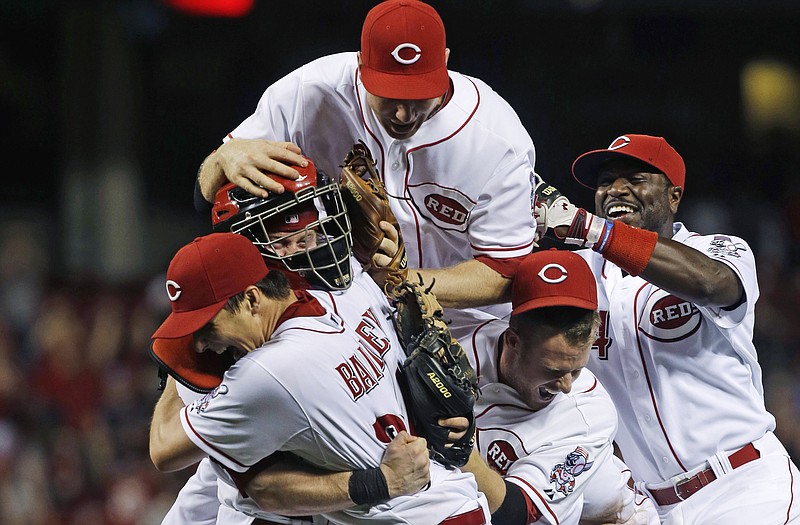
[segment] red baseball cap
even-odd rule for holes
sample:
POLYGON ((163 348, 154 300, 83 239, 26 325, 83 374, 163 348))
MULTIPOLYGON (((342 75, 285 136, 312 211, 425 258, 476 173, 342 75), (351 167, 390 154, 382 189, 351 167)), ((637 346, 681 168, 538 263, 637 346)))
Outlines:
POLYGON ((685 165, 683 159, 673 147, 669 145, 664 138, 637 134, 626 134, 618 137, 605 149, 587 152, 578 157, 573 164, 572 171, 574 178, 583 185, 596 190, 596 181, 602 164, 610 160, 629 157, 637 159, 653 167, 666 175, 673 186, 680 186, 685 188, 685 165))
POLYGON ((437 12, 429 5, 418 0, 389 0, 379 4, 369 11, 363 25, 361 39, 361 75, 364 86, 373 95, 385 98, 408 100, 432 99, 443 95, 450 86, 445 57, 446 43, 445 28, 437 12))
POLYGON ((267 276, 268 270, 258 248, 244 236, 231 233, 214 233, 196 239, 179 250, 170 263, 166 276, 166 290, 172 306, 172 312, 151 337, 155 339, 174 339, 191 335, 211 320, 223 307, 229 299, 267 276))
POLYGON ((512 314, 516 315, 532 309, 551 306, 569 306, 592 310, 596 310, 598 306, 596 281, 594 275, 584 259, 571 251, 565 250, 550 249, 529 254, 521 263, 512 285, 512 314))

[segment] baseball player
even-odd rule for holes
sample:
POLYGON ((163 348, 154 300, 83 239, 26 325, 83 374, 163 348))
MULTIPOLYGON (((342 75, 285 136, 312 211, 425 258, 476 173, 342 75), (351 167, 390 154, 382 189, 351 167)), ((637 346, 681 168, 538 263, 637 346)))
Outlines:
MULTIPOLYGON (((339 242, 337 238, 322 235, 319 231, 320 227, 330 232, 330 223, 336 221, 338 217, 329 215, 321 221, 313 200, 306 198, 315 194, 318 199, 329 198, 330 186, 318 187, 313 194, 307 191, 313 187, 307 184, 302 187, 305 196, 301 202, 284 202, 280 199, 260 199, 233 189, 218 193, 212 215, 216 226, 230 227, 231 223, 261 249, 267 261, 283 260, 294 266, 301 267, 291 256, 298 253, 304 260, 315 260, 330 282, 338 279, 328 270, 338 257, 325 248, 330 241, 339 242)), ((196 471, 179 493, 175 502, 163 520, 161 525, 215 524, 220 506, 217 494, 217 477, 209 460, 205 458, 198 465, 196 471)), ((418 491, 428 480, 428 455, 422 440, 415 442, 410 436, 396 438, 390 442, 382 462, 391 494, 408 494, 418 491)), ((308 469, 300 469, 291 461, 278 462, 275 467, 293 471, 291 479, 269 479, 273 486, 272 492, 282 498, 292 498, 307 504, 311 499, 320 497, 318 493, 298 494, 298 486, 304 490, 326 483, 336 483, 329 473, 321 470, 309 473, 308 469)), ((187 405, 202 397, 195 382, 192 389, 179 382, 176 386, 181 400, 187 405)), ((254 518, 223 507, 225 524, 240 523, 248 525, 254 518)), ((285 524, 312 524, 311 517, 292 517, 276 515, 270 517, 268 523, 285 524)), ((308 288, 310 284, 292 272, 286 272, 295 284, 308 288)), ((340 502, 340 509, 352 506, 345 491, 340 502)), ((357 264, 353 264, 355 278, 370 278, 358 271, 357 264)), ((191 380, 196 379, 187 371, 181 369, 179 374, 191 380)), ((167 356, 159 353, 155 357, 162 362, 167 361, 167 356)), ((299 508, 298 504, 287 511, 297 515, 299 508)), ((322 500, 320 504, 330 505, 329 500, 322 500)), ((272 266, 286 270, 281 264, 272 266)), ((308 513, 320 509, 315 506, 308 513)))
POLYGON ((276 452, 291 452, 310 464, 333 471, 356 470, 348 477, 349 497, 356 506, 343 511, 325 513, 325 517, 337 523, 383 522, 388 523, 488 523, 486 501, 471 475, 430 462, 430 487, 424 491, 387 500, 388 488, 379 464, 389 442, 408 428, 408 418, 395 373, 404 355, 388 320, 390 308, 380 289, 369 279, 356 279, 347 291, 337 295, 318 291, 292 291, 282 272, 269 272, 258 249, 241 235, 220 233, 199 238, 177 252, 166 275, 172 286, 173 312, 154 334, 155 341, 171 345, 188 345, 186 350, 222 352, 232 347, 248 352, 227 371, 220 386, 186 408, 181 401, 171 379, 156 407, 151 432, 151 458, 160 471, 188 467, 208 453, 216 474, 224 481, 218 492, 223 506, 260 518, 263 512, 247 495, 249 476, 276 452))
MULTIPOLYGON (((262 173, 266 171, 290 178, 298 178, 293 166, 305 165, 300 151, 312 158, 324 173, 336 174, 343 155, 360 139, 374 154, 405 242, 409 267, 425 269, 408 272, 410 276, 422 275, 444 307, 463 308, 497 303, 507 292, 517 259, 531 251, 535 241, 530 199, 535 155, 533 143, 512 108, 484 82, 448 69, 444 25, 434 8, 418 0, 388 0, 377 5, 366 16, 361 37, 361 51, 336 54, 318 59, 281 78, 265 91, 254 113, 233 130, 200 167, 195 201, 200 209, 205 209, 219 187, 229 180, 259 196, 284 189, 262 173)), ((471 312, 448 310, 447 315, 456 323, 471 312)), ((510 305, 487 307, 499 317, 510 312, 510 305)))
POLYGON ((597 283, 602 326, 588 365, 610 393, 620 414, 621 425, 616 440, 634 477, 653 498, 664 524, 796 523, 799 515, 800 474, 774 433, 775 421, 764 405, 761 371, 752 341, 754 307, 759 294, 753 252, 744 240, 727 234, 699 235, 673 219, 686 188, 684 159, 662 137, 628 134, 616 138, 608 148, 584 153, 572 164, 575 179, 595 190, 595 215, 577 208, 561 195, 548 207, 546 221, 565 242, 593 248, 580 251, 593 270, 597 283))
POLYGON ((478 375, 482 394, 475 408, 477 425, 476 451, 465 468, 474 473, 489 502, 494 523, 525 523, 560 524, 597 523, 658 524, 658 518, 651 503, 628 488, 629 472, 623 463, 613 456, 613 442, 617 429, 617 413, 607 391, 585 367, 598 324, 596 288, 591 270, 579 256, 567 250, 548 250, 534 253, 521 263, 513 285, 513 312, 509 322, 498 319, 486 322, 474 330, 465 349, 478 375))

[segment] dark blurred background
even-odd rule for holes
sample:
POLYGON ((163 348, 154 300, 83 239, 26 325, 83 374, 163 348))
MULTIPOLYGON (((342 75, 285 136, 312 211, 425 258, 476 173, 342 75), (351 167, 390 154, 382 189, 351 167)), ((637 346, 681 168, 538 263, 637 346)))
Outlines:
MULTIPOLYGON (((0 523, 8 525, 68 524, 157 525, 188 473, 160 474, 150 464, 147 449, 149 415, 158 396, 155 369, 147 357, 149 336, 168 310, 161 276, 174 252, 195 236, 209 232, 209 220, 194 214, 191 194, 198 164, 254 107, 266 85, 317 56, 358 48, 361 24, 373 2, 362 0, 273 2, 265 0, 231 0, 247 12, 238 17, 200 16, 179 8, 191 0, 0 1, 0 108, 4 172, 0 224, 0 523)), ((795 0, 431 0, 447 26, 451 69, 484 79, 515 107, 537 146, 537 171, 577 203, 592 207, 592 194, 570 179, 571 160, 586 150, 605 147, 620 133, 664 135, 687 161, 687 192, 678 218, 700 233, 724 232, 743 236, 756 252, 761 290, 755 337, 764 371, 767 404, 778 420, 778 433, 796 459, 800 450, 800 369, 796 356, 800 341, 800 118, 800 3, 795 0)))

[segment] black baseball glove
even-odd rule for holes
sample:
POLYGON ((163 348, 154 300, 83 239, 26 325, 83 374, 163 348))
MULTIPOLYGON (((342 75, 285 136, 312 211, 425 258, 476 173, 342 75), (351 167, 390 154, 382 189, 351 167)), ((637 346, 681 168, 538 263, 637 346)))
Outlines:
POLYGON ((475 423, 473 408, 478 396, 477 377, 462 347, 452 336, 444 318, 443 310, 434 295, 420 284, 404 281, 392 290, 397 310, 393 320, 407 357, 401 368, 400 381, 415 433, 427 439, 431 457, 449 468, 465 466, 473 448, 475 437, 475 423), (469 429, 462 438, 453 443, 448 442, 449 429, 438 424, 438 420, 452 417, 466 417, 469 422, 469 429))

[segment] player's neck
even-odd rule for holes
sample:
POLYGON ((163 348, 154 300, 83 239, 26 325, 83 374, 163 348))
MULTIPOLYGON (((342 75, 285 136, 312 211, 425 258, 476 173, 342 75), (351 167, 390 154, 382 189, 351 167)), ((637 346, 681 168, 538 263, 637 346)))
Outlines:
POLYGON ((452 97, 453 89, 452 83, 448 83, 448 88, 444 95, 440 99, 439 103, 431 113, 426 120, 429 120, 441 110, 449 101, 452 97))

